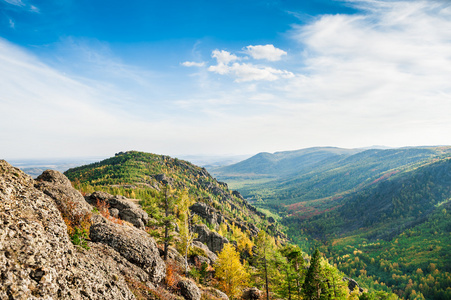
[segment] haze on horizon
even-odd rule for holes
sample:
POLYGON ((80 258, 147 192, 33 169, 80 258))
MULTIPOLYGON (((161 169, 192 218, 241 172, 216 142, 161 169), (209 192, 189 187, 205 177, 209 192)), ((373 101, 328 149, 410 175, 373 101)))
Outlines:
POLYGON ((119 151, 134 150, 171 155, 229 155, 292 150, 317 146, 356 148, 380 145, 391 147, 441 145, 451 145, 451 3, 447 1, 354 0, 274 1, 173 1, 167 3, 152 1, 66 1, 0 0, 0 149, 0 158, 108 157, 119 151))

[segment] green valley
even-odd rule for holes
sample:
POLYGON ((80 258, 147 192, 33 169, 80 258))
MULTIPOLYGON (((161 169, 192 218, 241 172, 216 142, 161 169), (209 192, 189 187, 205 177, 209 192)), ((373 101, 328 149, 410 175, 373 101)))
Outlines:
POLYGON ((270 160, 271 168, 252 170, 254 160, 261 161, 262 155, 258 155, 238 164, 211 171, 220 179, 234 183, 237 178, 244 176, 237 189, 256 206, 281 216, 281 223, 287 227, 288 237, 302 248, 312 250, 317 247, 329 257, 331 263, 350 276, 356 276, 364 286, 383 290, 390 289, 403 299, 451 299, 451 293, 451 246, 451 219, 449 215, 451 192, 451 170, 450 147, 418 147, 394 149, 346 150, 338 151, 333 148, 314 148, 275 154, 265 154, 267 165, 270 160), (266 176, 266 183, 256 183, 255 179, 266 176), (281 171, 282 166, 290 166, 281 171), (295 163, 304 160, 302 164, 295 163))

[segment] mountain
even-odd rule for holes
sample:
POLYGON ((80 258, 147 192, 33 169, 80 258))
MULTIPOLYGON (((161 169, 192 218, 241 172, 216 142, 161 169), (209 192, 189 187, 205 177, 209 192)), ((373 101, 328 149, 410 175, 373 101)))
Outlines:
MULTIPOLYGON (((450 299, 451 269, 451 242, 450 238, 451 218, 448 211, 451 207, 451 162, 450 147, 417 147, 394 149, 373 149, 309 160, 310 164, 295 171, 289 166, 286 171, 277 171, 265 174, 269 179, 265 183, 249 180, 236 189, 257 206, 279 214, 281 222, 288 227, 287 236, 304 249, 312 250, 317 247, 326 254, 339 269, 371 287, 381 285, 390 287, 398 296, 408 299, 450 299)), ((252 167, 244 171, 235 175, 252 174, 252 167)), ((227 173, 218 173, 218 178, 227 178, 227 173)), ((238 170, 237 165, 229 166, 229 170, 238 170)), ((318 158, 325 153, 320 150, 318 158)), ((253 166, 248 161, 246 166, 253 166)))
POLYGON ((285 205, 337 196, 370 185, 374 182, 410 168, 414 168, 416 164, 446 155, 451 151, 449 147, 415 147, 417 148, 381 149, 362 150, 357 148, 352 150, 335 148, 312 148, 289 152, 281 152, 277 154, 259 154, 243 162, 223 168, 212 170, 212 174, 221 180, 229 182, 235 187, 237 178, 242 176, 241 181, 236 187, 244 196, 252 202, 263 203, 267 206, 275 208, 281 204, 285 205), (263 161, 265 167, 252 167, 263 161), (266 180, 262 182, 258 180, 264 174, 266 180))

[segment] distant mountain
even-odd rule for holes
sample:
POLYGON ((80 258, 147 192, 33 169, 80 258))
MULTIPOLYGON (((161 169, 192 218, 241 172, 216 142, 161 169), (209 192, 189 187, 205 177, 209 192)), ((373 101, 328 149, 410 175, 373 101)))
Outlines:
POLYGON ((451 213, 451 146, 435 147, 410 147, 394 149, 361 149, 313 148, 274 154, 262 153, 240 163, 212 171, 218 178, 234 185, 248 199, 260 208, 279 214, 281 222, 288 227, 287 236, 304 249, 320 248, 339 269, 369 286, 376 284, 387 286, 402 299, 451 299, 451 290, 447 289, 451 284, 451 213))
POLYGON ((242 184, 238 190, 251 201, 258 201, 270 205, 285 205, 337 196, 354 191, 377 181, 435 158, 445 155, 451 151, 451 147, 423 147, 388 149, 373 149, 369 150, 329 148, 311 148, 295 151, 273 153, 275 154, 262 153, 234 165, 212 170, 212 174, 221 180, 233 182, 241 178, 250 181, 242 184), (266 178, 265 182, 252 181, 262 177, 266 178))

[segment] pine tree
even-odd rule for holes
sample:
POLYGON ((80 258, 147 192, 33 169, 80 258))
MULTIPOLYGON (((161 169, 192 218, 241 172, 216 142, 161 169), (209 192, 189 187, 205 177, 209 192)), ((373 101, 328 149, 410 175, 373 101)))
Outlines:
POLYGON ((303 287, 303 293, 306 299, 314 300, 327 299, 324 293, 326 289, 325 280, 322 275, 321 272, 320 257, 321 259, 320 253, 317 248, 311 258, 310 266, 307 272, 305 280, 303 287))
POLYGON ((164 260, 167 261, 168 253, 168 248, 174 236, 175 220, 176 219, 174 214, 175 210, 176 199, 173 194, 173 192, 167 184, 158 195, 156 201, 159 207, 160 207, 164 210, 156 212, 153 216, 155 220, 152 224, 156 229, 151 232, 151 235, 164 244, 164 260))
POLYGON ((217 262, 215 263, 216 276, 219 281, 220 289, 226 293, 232 300, 237 298, 242 291, 242 289, 248 285, 249 275, 243 266, 240 261, 239 255, 232 244, 228 243, 229 244, 225 244, 223 250, 219 253, 217 262))

